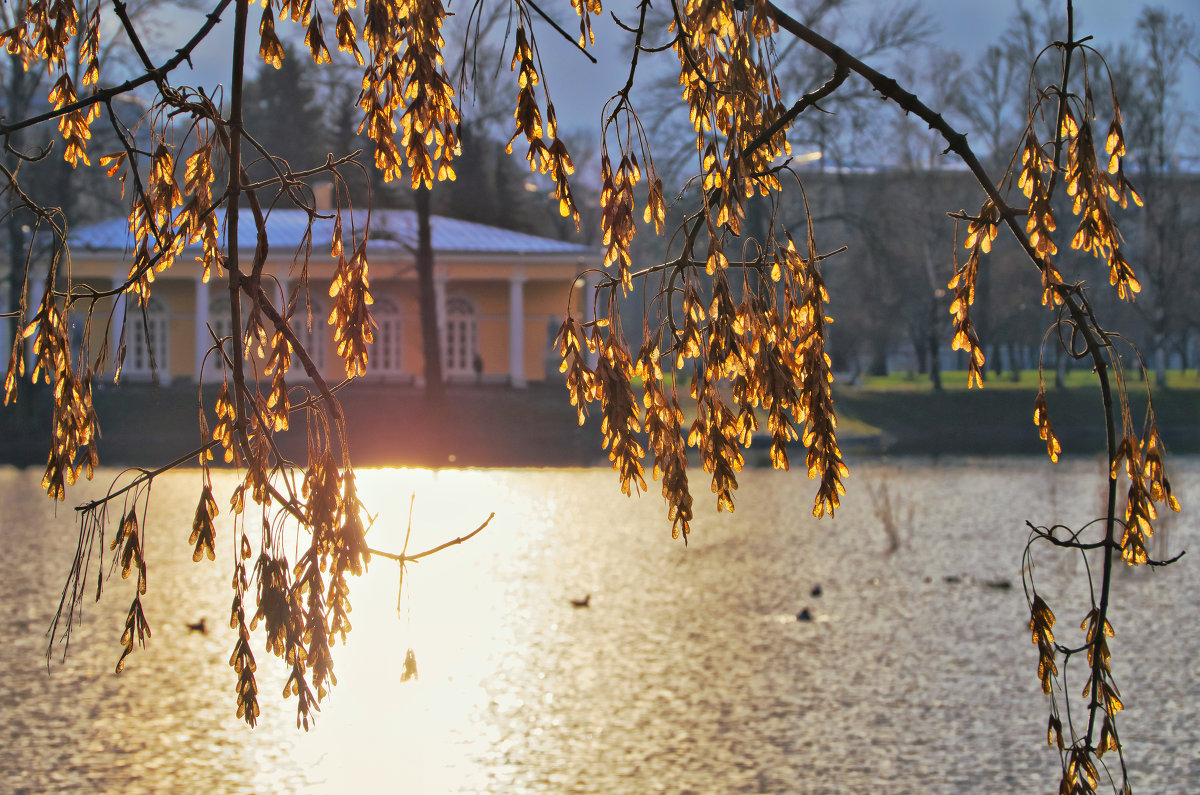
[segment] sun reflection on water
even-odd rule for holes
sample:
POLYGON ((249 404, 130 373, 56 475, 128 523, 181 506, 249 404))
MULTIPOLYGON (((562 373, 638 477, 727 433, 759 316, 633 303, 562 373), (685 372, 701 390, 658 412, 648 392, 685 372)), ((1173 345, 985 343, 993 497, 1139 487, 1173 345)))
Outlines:
POLYGON ((484 684, 500 660, 509 674, 522 658, 513 653, 513 640, 503 621, 505 586, 492 572, 501 557, 514 551, 510 536, 527 512, 517 495, 494 473, 397 469, 359 470, 359 494, 375 519, 366 539, 373 549, 399 553, 404 547, 412 498, 410 555, 468 534, 493 512, 498 515, 480 535, 405 566, 402 586, 398 564, 375 555, 366 575, 352 585, 354 634, 335 658, 338 681, 311 740, 325 752, 320 771, 332 791, 375 791, 388 769, 405 792, 468 792, 486 789, 485 772, 478 762, 498 739, 494 732, 465 729, 479 725, 490 696, 484 684), (401 682, 404 656, 410 647, 416 653, 417 679, 401 682))
MULTIPOLYGON (((805 473, 743 472, 738 512, 700 519, 688 547, 672 541, 657 494, 638 500, 618 496, 609 471, 360 471, 359 490, 376 519, 366 538, 374 549, 400 551, 414 491, 412 553, 467 534, 493 511, 497 518, 475 538, 409 565, 397 613, 398 565, 377 556, 351 586, 353 634, 334 650, 335 686, 309 734, 295 729, 295 700, 280 697, 287 671, 254 639, 262 704, 260 726, 252 731, 234 716, 228 563, 234 554, 229 512, 219 515, 217 562, 194 563, 186 540, 195 501, 196 473, 176 473, 162 479, 147 523, 152 640, 117 677, 111 673, 127 600, 118 573, 99 604, 88 606, 68 662, 46 677, 40 605, 53 612, 62 562, 75 550, 73 533, 49 534, 53 507, 37 494, 38 472, 0 471, 0 521, 18 555, 0 589, 0 622, 14 638, 7 662, 6 743, 0 743, 0 781, 28 782, 32 791, 217 791, 225 793, 434 793, 817 792, 895 792, 1026 791, 1050 781, 1058 758, 1039 752, 1046 730, 1023 596, 984 585, 999 576, 1016 578, 1024 536, 1012 506, 1032 516, 1077 516, 1095 511, 1091 461, 1060 464, 1057 488, 1048 488, 1047 465, 1021 462, 861 465, 854 471, 859 495, 882 478, 921 505, 920 516, 891 554, 868 499, 847 500, 834 522, 812 520, 805 473), (400 681, 408 648, 416 653, 418 679, 400 681), (206 635, 185 627, 203 616, 209 620, 206 635), (589 608, 570 605, 589 593, 589 608)), ((1157 650, 1118 676, 1128 703, 1123 731, 1146 739, 1132 760, 1139 791, 1196 792, 1196 705, 1200 703, 1200 636, 1176 631, 1200 621, 1200 580, 1170 570, 1121 578, 1122 608, 1113 616, 1123 644, 1157 650)), ((1180 463, 1176 487, 1190 506, 1200 499, 1200 458, 1180 463)), ((1171 552, 1196 545, 1197 526, 1183 522, 1170 535, 1171 552)), ((222 471, 214 485, 227 494, 235 475, 222 471)))

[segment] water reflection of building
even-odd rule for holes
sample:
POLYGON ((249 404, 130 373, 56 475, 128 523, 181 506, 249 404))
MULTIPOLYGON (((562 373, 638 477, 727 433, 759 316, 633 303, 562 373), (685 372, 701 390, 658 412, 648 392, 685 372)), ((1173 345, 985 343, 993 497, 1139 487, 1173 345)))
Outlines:
MULTIPOLYGON (((599 253, 585 246, 437 216, 430 220, 435 263, 434 285, 445 377, 450 381, 502 382, 518 386, 547 378, 546 352, 553 341, 548 330, 561 322, 570 301, 578 317, 585 313, 582 289, 571 289, 586 268, 599 266, 599 253)), ((223 279, 202 282, 197 246, 186 249, 169 269, 156 275, 144 316, 131 300, 114 314, 112 339, 119 339, 123 323, 126 348, 122 379, 169 381, 219 378, 212 354, 200 372, 213 337, 229 336, 228 295, 223 279)), ((367 247, 375 329, 365 380, 420 383, 424 372, 415 264, 416 218, 412 211, 374 210, 367 247)), ((328 293, 337 260, 329 256, 333 219, 317 219, 312 225, 312 255, 307 265, 307 302, 301 291, 291 326, 323 374, 335 380, 344 372, 328 321, 331 303, 328 293)), ((119 218, 75 229, 71 235, 71 276, 74 282, 106 290, 123 282, 129 271, 130 241, 126 219, 119 218)), ((273 210, 266 219, 270 248, 264 271, 290 294, 299 281, 308 214, 297 210, 273 210)), ((245 210, 240 220, 242 262, 251 262, 256 241, 252 216, 245 210)), ((104 329, 103 319, 93 320, 94 337, 104 329)), ((293 377, 303 377, 302 368, 292 367, 293 377)), ((96 310, 103 313, 113 305, 101 303, 96 310)))

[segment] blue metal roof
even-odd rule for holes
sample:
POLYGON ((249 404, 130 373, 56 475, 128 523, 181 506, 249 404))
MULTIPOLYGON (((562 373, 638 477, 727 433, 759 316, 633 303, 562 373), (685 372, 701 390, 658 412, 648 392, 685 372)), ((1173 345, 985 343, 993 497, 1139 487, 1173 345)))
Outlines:
MULTIPOLYGON (((494 254, 556 254, 580 256, 596 252, 591 247, 441 216, 431 216, 432 245, 435 252, 474 252, 494 254)), ((371 213, 369 251, 415 250, 417 242, 416 212, 409 210, 376 210, 371 213)), ((124 252, 133 248, 126 218, 114 218, 73 229, 69 237, 75 251, 115 250, 124 252)), ((267 215, 268 239, 273 253, 293 252, 301 246, 308 221, 307 212, 295 209, 275 209, 267 215)), ((331 244, 334 224, 333 218, 315 218, 312 224, 312 244, 314 252, 328 251, 331 244)), ((256 245, 255 227, 251 210, 241 209, 239 213, 239 248, 252 250, 256 245)), ((352 218, 358 226, 352 227, 350 214, 347 210, 342 216, 343 234, 347 238, 353 228, 357 238, 361 233, 361 224, 366 218, 366 212, 356 212, 352 218)))

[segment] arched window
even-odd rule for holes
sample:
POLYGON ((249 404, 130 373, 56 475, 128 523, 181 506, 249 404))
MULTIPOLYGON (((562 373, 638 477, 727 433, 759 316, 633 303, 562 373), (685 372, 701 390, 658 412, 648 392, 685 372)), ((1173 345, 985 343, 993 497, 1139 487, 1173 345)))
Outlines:
POLYGON ((129 302, 125 317, 126 353, 122 371, 124 376, 136 379, 146 379, 154 377, 156 368, 158 379, 168 382, 170 377, 169 362, 170 340, 169 336, 170 316, 168 305, 156 296, 151 296, 144 313, 134 300, 129 302), (151 357, 153 353, 153 368, 151 357))
POLYGON ((402 373, 403 359, 402 316, 398 305, 388 297, 380 296, 375 301, 373 314, 377 327, 374 332, 374 343, 369 353, 368 366, 368 375, 383 376, 393 376, 402 373))
POLYGON ((232 326, 230 316, 230 300, 227 295, 223 295, 209 299, 208 322, 218 339, 223 339, 232 335, 232 326))
POLYGON ((445 367, 447 376, 465 376, 472 375, 477 349, 478 327, 478 314, 474 303, 464 296, 453 296, 446 299, 445 336, 445 367))
MULTIPOLYGON (((295 313, 290 317, 289 321, 297 339, 305 349, 319 372, 324 375, 326 367, 326 349, 329 337, 328 313, 323 303, 313 297, 308 300, 311 310, 311 331, 308 326, 309 309, 301 298, 297 303, 295 313)), ((291 373, 301 377, 308 377, 298 357, 293 352, 291 373)))
MULTIPOLYGON (((208 322, 218 340, 227 340, 232 334, 229 299, 227 295, 223 294, 210 298, 208 309, 208 322)), ((218 354, 210 352, 206 366, 206 372, 209 377, 221 371, 221 361, 218 354)), ((241 329, 245 332, 246 322, 249 314, 243 302, 241 329)), ((203 332, 205 338, 203 342, 207 348, 214 344, 206 328, 203 332)), ((233 356, 233 347, 229 341, 225 341, 224 346, 225 354, 233 356)), ((250 348, 243 337, 243 350, 250 348)))

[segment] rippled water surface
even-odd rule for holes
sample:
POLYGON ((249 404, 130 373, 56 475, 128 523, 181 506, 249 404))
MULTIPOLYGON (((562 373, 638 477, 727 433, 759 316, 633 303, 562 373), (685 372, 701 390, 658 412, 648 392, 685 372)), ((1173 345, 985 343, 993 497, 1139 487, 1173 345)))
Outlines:
MULTIPOLYGON (((149 517, 147 610, 154 637, 113 675, 133 583, 112 576, 99 603, 86 606, 64 664, 58 652, 47 674, 44 636, 76 544, 73 510, 38 497, 39 472, 0 470, 0 526, 8 557, 0 592, 5 687, 0 692, 0 791, 124 792, 861 793, 1051 792, 1057 787, 1057 755, 1044 745, 1047 707, 1039 688, 1020 571, 1026 521, 1078 524, 1094 516, 1100 504, 1097 463, 1004 460, 862 464, 853 469, 847 500, 834 521, 811 519, 812 484, 800 473, 744 472, 736 514, 715 516, 706 494, 689 546, 672 541, 658 494, 625 500, 608 471, 361 472, 360 493, 380 516, 367 538, 376 549, 401 549, 410 494, 416 493, 412 550, 462 535, 495 510, 493 525, 471 541, 410 566, 398 606, 396 566, 378 557, 352 590, 354 633, 334 654, 338 684, 309 734, 295 729, 294 701, 280 697, 285 672, 259 653, 261 723, 253 732, 235 718, 229 616, 230 528, 223 510, 218 560, 193 564, 187 541, 199 488, 198 473, 175 473, 155 484, 149 517), (901 532, 892 554, 872 496, 885 485, 901 532), (406 648, 418 657, 419 680, 400 682, 406 648), (209 633, 189 632, 185 624, 205 617, 209 633), (589 594, 590 608, 574 609, 569 600, 589 594), (814 621, 795 620, 808 607, 814 621)), ((1168 524, 1158 554, 1190 553, 1173 568, 1122 572, 1116 583, 1114 667, 1127 706, 1121 725, 1136 793, 1200 793, 1200 529, 1200 459, 1176 461, 1173 481, 1186 512, 1168 524)), ((1083 563, 1044 552, 1035 571, 1069 644, 1086 609, 1083 563)), ((109 485, 111 471, 71 496, 77 502, 109 485)), ((1083 688, 1082 663, 1075 662, 1070 688, 1083 688)))

